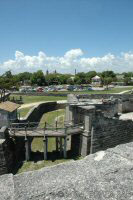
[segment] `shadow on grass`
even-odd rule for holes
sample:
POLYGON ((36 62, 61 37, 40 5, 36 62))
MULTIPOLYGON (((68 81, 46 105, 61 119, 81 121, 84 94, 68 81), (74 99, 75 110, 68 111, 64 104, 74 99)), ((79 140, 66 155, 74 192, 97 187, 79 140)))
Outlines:
MULTIPOLYGON (((79 155, 74 154, 70 151, 67 151, 67 157, 68 158, 64 159, 63 155, 63 151, 61 154, 58 150, 58 152, 56 151, 52 151, 54 152, 48 152, 47 155, 47 161, 48 161, 52 162, 51 161, 56 164, 57 159, 58 161, 60 160, 61 162, 61 159, 63 163, 65 161, 63 160, 77 160, 81 158, 79 155)), ((35 152, 31 152, 30 161, 36 163, 39 161, 43 161, 44 159, 44 153, 42 152, 37 151, 35 152)), ((11 173, 15 174, 14 175, 18 173, 19 170, 23 165, 25 161, 25 157, 26 156, 22 155, 21 156, 17 162, 15 163, 14 168, 11 173)))
MULTIPOLYGON (((47 155, 47 160, 50 161, 55 162, 57 160, 61 160, 63 159, 64 161, 63 153, 62 151, 61 155, 59 151, 51 151, 53 152, 48 152, 47 155)), ((32 161, 36 163, 36 162, 44 160, 44 154, 43 152, 35 151, 37 152, 32 152, 31 155, 30 161, 32 161)), ((80 156, 77 155, 72 153, 73 152, 69 151, 67 152, 67 156, 66 160, 69 159, 78 160, 80 156)))

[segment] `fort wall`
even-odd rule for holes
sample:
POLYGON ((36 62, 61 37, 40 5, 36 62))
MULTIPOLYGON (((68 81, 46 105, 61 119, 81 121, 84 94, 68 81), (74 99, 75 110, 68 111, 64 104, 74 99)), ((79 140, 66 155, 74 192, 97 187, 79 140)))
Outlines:
POLYGON ((8 129, 6 127, 2 127, 0 130, 0 175, 10 172, 11 172, 11 171, 13 167, 14 156, 13 153, 12 142, 10 138, 9 139, 8 129))
POLYGON ((50 112, 55 110, 62 109, 66 107, 66 104, 65 103, 61 103, 59 104, 56 102, 47 102, 45 103, 41 103, 36 106, 33 107, 28 113, 24 119, 25 120, 21 120, 22 123, 22 121, 25 122, 25 121, 32 122, 40 122, 40 120, 44 113, 50 112))
MULTIPOLYGON (((100 98, 106 99, 110 98, 112 95, 114 98, 125 99, 133 98, 133 94, 117 94, 113 93, 107 94, 79 94, 75 92, 75 95, 80 96, 80 98, 84 97, 82 98, 95 99, 102 99, 100 98)), ((71 92, 69 93, 62 93, 64 92, 58 93, 45 93, 43 92, 39 93, 35 92, 37 93, 18 93, 17 94, 17 95, 34 96, 52 96, 67 97, 68 94, 71 94, 71 92)), ((15 95, 16 93, 15 93, 11 93, 15 95)))
POLYGON ((100 112, 96 112, 95 116, 95 120, 93 122, 93 133, 91 136, 91 144, 92 152, 90 153, 94 153, 98 151, 104 150, 108 148, 111 148, 123 143, 127 143, 133 141, 133 121, 131 120, 125 120, 127 121, 120 120, 117 118, 108 118, 104 116, 104 114, 99 111, 100 112))

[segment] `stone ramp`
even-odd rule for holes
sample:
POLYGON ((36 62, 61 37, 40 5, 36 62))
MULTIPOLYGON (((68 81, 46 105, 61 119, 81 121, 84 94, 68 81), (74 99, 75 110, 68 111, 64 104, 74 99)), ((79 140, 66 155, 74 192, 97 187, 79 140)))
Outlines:
MULTIPOLYGON (((14 176, 14 180, 15 196, 14 200, 79 200, 119 200, 129 200, 133 199, 133 153, 132 155, 133 147, 133 143, 126 144, 120 145, 114 148, 92 154, 79 161, 73 161, 55 166, 31 172, 28 172, 14 176)), ((2 183, 7 187, 5 191, 7 191, 11 183, 7 184, 2 183)), ((0 183, 6 180, 7 178, 3 179, 2 175, 2 181, 0 176, 0 183)), ((10 175, 5 175, 10 181, 10 175)), ((2 194, 1 187, 0 188, 0 194, 2 194)), ((13 199, 11 195, 11 198, 5 198, 6 199, 13 199)), ((0 200, 3 200, 4 198, 0 198, 0 200)))
POLYGON ((12 200, 16 199, 14 197, 14 184, 13 175, 11 174, 8 174, 0 176, 0 200, 12 200))

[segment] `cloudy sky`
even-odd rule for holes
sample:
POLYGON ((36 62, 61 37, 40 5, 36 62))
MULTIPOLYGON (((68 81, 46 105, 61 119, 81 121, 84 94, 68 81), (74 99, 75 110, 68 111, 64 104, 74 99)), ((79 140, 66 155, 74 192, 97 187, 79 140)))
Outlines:
POLYGON ((74 73, 75 68, 78 72, 82 71, 86 72, 92 70, 100 71, 107 70, 113 70, 116 72, 133 71, 133 4, 133 0, 36 0, 1 0, 0 3, 0 74, 10 69, 14 73, 26 71, 30 71, 32 72, 41 69, 45 72, 47 69, 52 72, 56 69, 58 72, 67 73, 74 73))
POLYGON ((1 73, 6 70, 10 70, 14 73, 20 72, 29 71, 33 72, 39 70, 37 69, 42 69, 45 73, 47 69, 51 72, 55 70, 55 68, 58 72, 67 73, 74 73, 75 69, 79 72, 82 71, 86 72, 92 70, 100 71, 107 70, 112 70, 117 72, 132 71, 133 71, 133 54, 129 52, 130 53, 122 53, 118 56, 116 56, 110 53, 105 55, 101 57, 84 57, 84 52, 80 49, 72 49, 68 51, 64 54, 65 55, 59 57, 49 56, 44 53, 44 52, 40 51, 37 55, 33 56, 26 55, 22 52, 18 51, 15 52, 15 58, 13 59, 8 60, 4 62, 0 65, 1 73))

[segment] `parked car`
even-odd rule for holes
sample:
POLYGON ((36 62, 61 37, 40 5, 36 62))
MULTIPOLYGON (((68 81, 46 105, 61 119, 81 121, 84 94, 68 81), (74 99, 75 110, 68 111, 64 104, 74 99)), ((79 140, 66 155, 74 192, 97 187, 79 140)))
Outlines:
POLYGON ((88 90, 94 90, 90 87, 88 87, 88 90))
POLYGON ((44 91, 42 87, 39 87, 35 90, 38 92, 43 92, 44 91))

